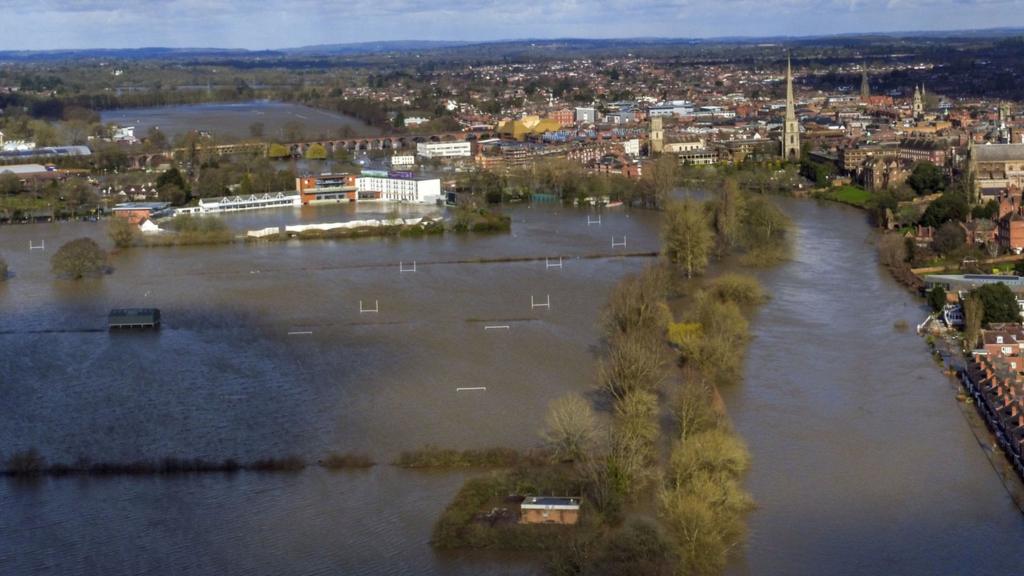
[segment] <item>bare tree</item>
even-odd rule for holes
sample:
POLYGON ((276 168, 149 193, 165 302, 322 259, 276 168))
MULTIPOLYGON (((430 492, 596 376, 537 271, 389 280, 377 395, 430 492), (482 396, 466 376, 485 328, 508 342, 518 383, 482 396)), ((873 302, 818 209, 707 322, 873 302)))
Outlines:
POLYGON ((712 232, 705 214, 700 204, 691 200, 670 204, 665 219, 663 231, 665 256, 670 263, 681 266, 688 279, 702 273, 707 266, 713 245, 712 232))
POLYGON ((575 461, 583 459, 593 447, 597 429, 596 417, 589 403, 578 394, 571 394, 552 401, 549 405, 543 437, 553 449, 557 458, 564 461, 575 461))
POLYGON ((638 333, 615 335, 610 342, 607 356, 600 361, 598 369, 598 382, 601 389, 618 401, 623 400, 626 396, 635 391, 651 392, 657 389, 664 379, 665 358, 663 351, 663 344, 658 338, 638 333))

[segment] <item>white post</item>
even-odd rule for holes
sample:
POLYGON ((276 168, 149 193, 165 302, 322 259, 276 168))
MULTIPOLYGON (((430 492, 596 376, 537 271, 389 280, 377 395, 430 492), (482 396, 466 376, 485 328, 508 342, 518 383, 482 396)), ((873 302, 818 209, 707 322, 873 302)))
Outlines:
POLYGON ((365 308, 362 299, 359 302, 360 309, 360 313, 379 313, 379 301, 375 299, 375 307, 372 309, 365 308))
POLYGON ((39 245, 34 245, 33 241, 29 240, 29 250, 44 250, 45 252, 45 240, 41 240, 39 245))
POLYGON ((625 247, 626 245, 626 236, 624 235, 621 242, 617 242, 617 241, 613 235, 612 242, 612 248, 621 247, 625 247))
POLYGON ((531 309, 540 308, 545 308, 550 309, 550 295, 548 294, 545 301, 540 303, 536 302, 534 297, 535 296, 531 295, 531 309))
POLYGON ((563 264, 562 257, 559 257, 557 263, 552 263, 550 258, 546 258, 546 269, 554 268, 561 269, 563 264))
POLYGON ((601 225, 601 216, 600 213, 595 221, 592 216, 588 215, 588 219, 587 222, 588 226, 591 225, 601 225))
POLYGON ((412 266, 411 268, 407 268, 404 266, 404 262, 400 262, 400 273, 411 272, 416 272, 417 270, 416 265, 416 261, 412 261, 412 266))

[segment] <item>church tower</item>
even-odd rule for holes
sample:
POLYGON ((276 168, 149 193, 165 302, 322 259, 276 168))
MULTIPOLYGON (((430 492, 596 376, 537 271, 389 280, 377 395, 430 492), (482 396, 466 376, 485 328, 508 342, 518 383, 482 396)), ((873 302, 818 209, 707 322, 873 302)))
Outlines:
POLYGON ((914 119, 922 119, 924 110, 923 99, 923 93, 921 87, 915 85, 915 90, 913 98, 913 102, 912 106, 914 119))
POLYGON ((664 140, 663 119, 659 116, 650 119, 650 147, 649 154, 658 154, 662 153, 664 146, 664 140))
POLYGON ((787 71, 786 78, 787 86, 786 105, 783 134, 782 149, 782 155, 785 161, 799 161, 800 157, 800 144, 799 123, 796 117, 793 90, 791 66, 790 58, 787 55, 787 71))

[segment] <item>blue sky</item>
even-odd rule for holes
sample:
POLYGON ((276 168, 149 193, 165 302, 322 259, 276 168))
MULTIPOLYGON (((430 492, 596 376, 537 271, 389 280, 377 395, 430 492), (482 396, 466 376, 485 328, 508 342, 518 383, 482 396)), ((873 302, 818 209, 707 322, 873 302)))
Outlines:
POLYGON ((187 47, 278 48, 317 44, 410 39, 445 40, 479 40, 557 37, 683 37, 805 35, 857 32, 958 29, 1024 26, 1024 0, 540 0, 427 0, 386 0, 335 2, 328 0, 262 0, 255 2, 224 0, 0 0, 0 49, 119 48, 149 46, 187 47))

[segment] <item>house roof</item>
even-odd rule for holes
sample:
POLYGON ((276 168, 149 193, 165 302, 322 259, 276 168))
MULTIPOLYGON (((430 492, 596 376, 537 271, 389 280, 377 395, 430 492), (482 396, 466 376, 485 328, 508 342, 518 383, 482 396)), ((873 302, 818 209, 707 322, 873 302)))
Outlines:
POLYGON ((1024 144, 987 144, 973 147, 972 154, 974 160, 981 162, 1016 161, 1024 161, 1024 144))
POLYGON ((521 509, 530 510, 530 509, 539 510, 547 509, 548 510, 578 510, 580 507, 580 498, 556 497, 547 497, 539 496, 537 497, 528 497, 521 503, 521 509))

